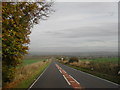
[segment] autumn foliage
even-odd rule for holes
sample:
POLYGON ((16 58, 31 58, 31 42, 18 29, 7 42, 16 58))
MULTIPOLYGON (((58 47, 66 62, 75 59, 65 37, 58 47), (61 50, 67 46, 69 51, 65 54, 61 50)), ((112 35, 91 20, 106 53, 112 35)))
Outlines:
POLYGON ((28 53, 28 45, 30 41, 29 39, 29 35, 31 32, 31 30, 30 30, 33 26, 34 24, 38 24, 40 18, 41 19, 46 19, 46 18, 51 11, 51 7, 52 3, 50 2, 42 1, 44 2, 3 2, 2 5, 2 64, 3 72, 2 70, 3 81, 3 85, 6 82, 10 82, 14 79, 15 71, 16 73, 16 68, 22 61, 23 56, 28 53))
POLYGON ((69 63, 78 62, 79 62, 79 59, 76 57, 72 57, 69 59, 69 63))

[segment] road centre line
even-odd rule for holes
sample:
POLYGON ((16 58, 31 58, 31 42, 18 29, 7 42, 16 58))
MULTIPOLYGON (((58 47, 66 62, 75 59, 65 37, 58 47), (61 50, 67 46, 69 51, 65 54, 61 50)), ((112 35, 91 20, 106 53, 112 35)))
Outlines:
POLYGON ((62 73, 61 70, 60 71, 59 69, 60 73, 62 73))
POLYGON ((74 81, 69 81, 72 82, 76 82, 74 81))
POLYGON ((63 70, 64 74, 65 73, 67 72, 63 70))
POLYGON ((79 87, 73 87, 76 88, 81 88, 79 87))
POLYGON ((63 76, 65 80, 66 80, 69 85, 72 85, 70 83, 64 75, 63 76))
POLYGON ((81 84, 79 82, 70 75, 69 76, 73 79, 79 84, 81 84))
POLYGON ((66 72, 64 72, 66 71, 62 69, 59 65, 55 64, 58 69, 61 73, 61 75, 62 73, 64 78, 67 82, 69 86, 70 85, 74 88, 82 88, 79 82, 76 80, 70 75, 66 72))

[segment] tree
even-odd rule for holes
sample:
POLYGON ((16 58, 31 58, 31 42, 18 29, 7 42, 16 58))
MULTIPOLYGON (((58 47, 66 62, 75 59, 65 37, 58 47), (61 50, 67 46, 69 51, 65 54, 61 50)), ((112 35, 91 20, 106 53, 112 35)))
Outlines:
POLYGON ((18 66, 21 62, 22 64, 22 60, 24 56, 24 55, 28 53, 28 45, 30 41, 29 39, 29 35, 31 32, 31 30, 30 30, 33 26, 34 24, 38 24, 40 18, 41 19, 45 20, 48 16, 49 18, 49 13, 51 13, 52 9, 51 10, 52 2, 46 2, 45 0, 41 2, 2 2, 2 66, 3 70, 2 72, 3 80, 2 80, 4 85, 5 82, 11 82, 14 78, 15 73, 17 65, 18 66))
POLYGON ((79 59, 76 57, 72 57, 69 59, 69 63, 78 62, 79 62, 79 59))

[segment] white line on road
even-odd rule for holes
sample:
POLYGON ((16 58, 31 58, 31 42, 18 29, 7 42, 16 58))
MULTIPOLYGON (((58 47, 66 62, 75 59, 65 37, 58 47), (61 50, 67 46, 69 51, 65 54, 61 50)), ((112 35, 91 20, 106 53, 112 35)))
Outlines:
POLYGON ((49 63, 49 65, 43 72, 33 83, 28 89, 29 90, 30 90, 37 81, 44 73, 48 68, 50 65, 49 63))
POLYGON ((69 85, 72 85, 70 83, 64 75, 63 76, 65 80, 66 80, 69 85))
POLYGON ((79 82, 70 75, 69 76, 73 79, 79 84, 81 84, 79 82))
POLYGON ((67 72, 63 70, 64 74, 65 73, 67 72))
POLYGON ((62 73, 61 70, 60 71, 59 69, 60 73, 62 73))

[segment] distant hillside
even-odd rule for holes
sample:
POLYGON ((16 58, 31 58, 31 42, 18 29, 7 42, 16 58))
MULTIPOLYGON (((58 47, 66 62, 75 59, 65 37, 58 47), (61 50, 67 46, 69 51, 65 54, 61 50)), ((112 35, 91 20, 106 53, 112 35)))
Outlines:
POLYGON ((71 56, 118 56, 118 52, 110 52, 102 51, 98 51, 96 52, 38 52, 40 53, 35 52, 31 52, 28 54, 33 55, 58 55, 71 56))

